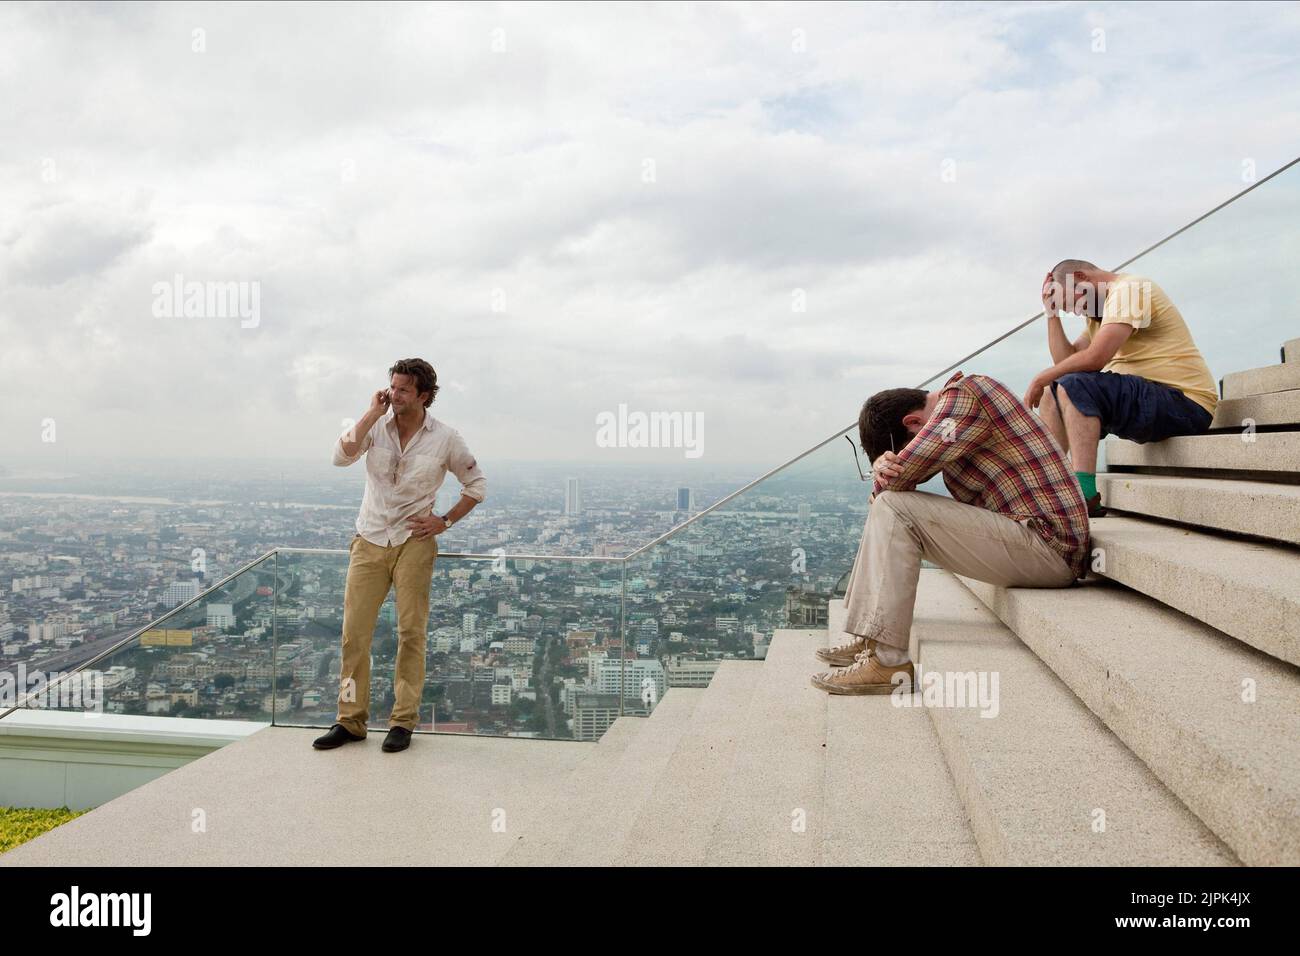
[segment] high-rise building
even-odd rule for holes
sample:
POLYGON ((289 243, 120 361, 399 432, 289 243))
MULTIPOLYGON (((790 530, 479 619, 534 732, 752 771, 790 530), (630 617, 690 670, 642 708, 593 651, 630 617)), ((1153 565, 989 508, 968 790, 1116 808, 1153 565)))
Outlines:
POLYGON ((207 605, 206 614, 206 622, 209 627, 226 628, 234 626, 235 620, 232 604, 226 603, 221 604, 213 603, 207 605))
POLYGON ((600 662, 596 668, 595 684, 599 693, 620 694, 627 699, 638 700, 649 698, 646 702, 647 709, 653 709, 662 698, 667 686, 666 675, 663 665, 656 659, 645 660, 641 659, 607 659, 600 662))
POLYGON ((801 523, 805 523, 810 519, 811 511, 810 505, 807 503, 800 503, 798 507, 798 519, 801 523))
POLYGON ((574 701, 573 738, 578 741, 592 741, 599 740, 612 723, 620 716, 620 700, 618 695, 576 691, 574 701))
POLYGON ((201 590, 201 585, 198 579, 193 578, 185 580, 174 581, 169 584, 165 595, 164 602, 168 607, 175 607, 188 600, 197 597, 201 590))
POLYGON ((721 664, 719 660, 704 660, 692 659, 679 655, 674 655, 669 658, 667 669, 667 683, 669 687, 707 687, 721 664))
POLYGON ((565 506, 564 513, 567 515, 576 515, 581 513, 581 504, 579 478, 574 477, 566 478, 565 506))
POLYGON ((693 491, 688 487, 679 487, 677 491, 677 511, 690 512, 694 510, 693 491))

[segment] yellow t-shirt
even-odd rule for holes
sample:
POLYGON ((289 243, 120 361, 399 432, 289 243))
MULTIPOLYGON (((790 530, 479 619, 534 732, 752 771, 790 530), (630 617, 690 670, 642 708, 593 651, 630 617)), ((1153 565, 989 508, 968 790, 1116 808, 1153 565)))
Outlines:
POLYGON ((1153 280, 1124 272, 1107 287, 1101 320, 1087 319, 1086 334, 1091 342, 1101 325, 1112 323, 1127 323, 1135 329, 1102 371, 1135 375, 1177 389, 1213 415, 1218 399, 1216 383, 1205 360, 1195 345, 1183 317, 1161 288, 1153 280))

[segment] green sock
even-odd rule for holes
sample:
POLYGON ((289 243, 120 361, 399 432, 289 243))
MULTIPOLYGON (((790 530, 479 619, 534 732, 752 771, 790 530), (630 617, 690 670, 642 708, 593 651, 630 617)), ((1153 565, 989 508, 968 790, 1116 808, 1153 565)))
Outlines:
POLYGON ((1082 472, 1076 471, 1074 474, 1080 485, 1083 496, 1086 500, 1097 494, 1096 479, 1096 474, 1089 472, 1082 472))

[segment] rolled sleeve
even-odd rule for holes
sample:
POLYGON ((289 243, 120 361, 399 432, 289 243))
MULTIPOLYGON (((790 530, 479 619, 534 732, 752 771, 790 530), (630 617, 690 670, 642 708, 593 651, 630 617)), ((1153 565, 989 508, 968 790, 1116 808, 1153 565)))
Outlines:
POLYGON ((352 465, 362 457, 373 444, 373 433, 368 431, 361 442, 357 454, 353 456, 348 456, 343 449, 343 439, 349 432, 345 432, 336 439, 333 450, 333 465, 342 467, 352 465))
POLYGON ((447 468, 456 476, 462 487, 462 494, 482 503, 486 496, 486 478, 479 466, 476 459, 459 433, 454 433, 449 444, 447 468))

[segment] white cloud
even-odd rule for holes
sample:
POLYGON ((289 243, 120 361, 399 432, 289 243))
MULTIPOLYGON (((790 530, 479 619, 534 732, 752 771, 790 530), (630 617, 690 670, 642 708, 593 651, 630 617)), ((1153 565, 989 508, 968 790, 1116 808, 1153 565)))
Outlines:
MULTIPOLYGON (((703 411, 709 423, 708 461, 775 461, 855 418, 857 404, 874 388, 914 383, 1035 311, 1038 276, 1063 255, 1118 261, 1241 188, 1244 159, 1264 173, 1296 154, 1300 90, 1297 7, 1260 5, 832 5, 254 5, 2 6, 0 19, 0 117, 0 374, 14 395, 0 415, 13 454, 40 454, 39 419, 57 413, 64 452, 283 455, 322 458, 344 418, 358 415, 396 357, 426 356, 448 384, 433 410, 462 429, 480 457, 590 457, 595 413, 617 407, 703 411), (231 320, 153 319, 151 285, 180 273, 189 279, 261 283, 263 321, 253 330, 231 320), (1106 29, 1106 52, 1092 52, 1093 28, 1106 29), (191 50, 194 29, 204 29, 205 53, 191 50), (806 312, 791 308, 796 288, 806 293, 806 312), (940 180, 943 161, 953 160, 954 183, 940 180)), ((1027 378, 1046 348, 1020 341, 989 358, 989 367, 1027 378)))

